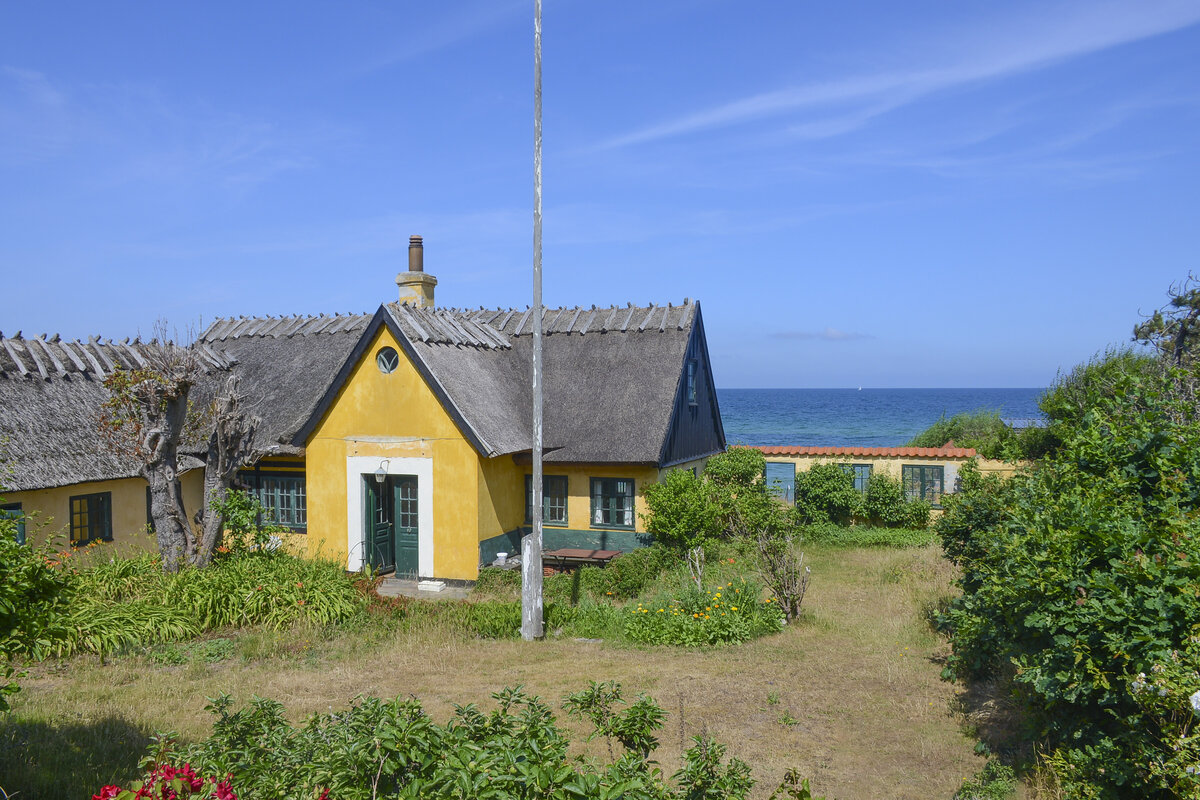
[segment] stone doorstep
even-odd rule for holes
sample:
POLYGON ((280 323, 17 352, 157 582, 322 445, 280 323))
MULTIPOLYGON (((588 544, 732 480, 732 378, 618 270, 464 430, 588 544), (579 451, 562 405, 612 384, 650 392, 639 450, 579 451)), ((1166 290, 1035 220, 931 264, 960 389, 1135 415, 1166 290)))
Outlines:
POLYGON ((379 595, 385 597, 403 596, 422 599, 440 599, 461 600, 466 599, 472 588, 472 584, 445 581, 442 590, 422 590, 418 584, 424 581, 391 577, 386 577, 380 583, 376 590, 379 595))

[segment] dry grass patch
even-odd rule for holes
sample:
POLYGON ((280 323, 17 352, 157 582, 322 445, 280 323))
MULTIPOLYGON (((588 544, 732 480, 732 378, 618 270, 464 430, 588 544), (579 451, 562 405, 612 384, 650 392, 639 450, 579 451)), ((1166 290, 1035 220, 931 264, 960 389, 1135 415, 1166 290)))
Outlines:
MULTIPOLYGON (((951 592, 952 569, 932 547, 902 550, 809 549, 813 575, 802 621, 779 634, 738 646, 703 650, 633 647, 559 640, 536 643, 471 639, 437 626, 403 634, 375 626, 325 637, 312 630, 236 635, 234 656, 215 663, 157 664, 144 657, 123 657, 104 664, 88 656, 39 665, 25 682, 10 719, 0 722, 0 786, 23 799, 70 795, 60 782, 43 784, 46 775, 77 775, 81 790, 131 776, 150 732, 171 729, 187 739, 203 738, 211 731, 204 698, 229 692, 241 703, 256 694, 283 702, 293 718, 346 706, 359 694, 417 696, 435 720, 446 721, 456 703, 490 705, 489 693, 515 683, 558 704, 562 697, 594 681, 619 680, 629 698, 642 691, 656 698, 670 714, 657 757, 668 773, 678 767, 685 739, 704 731, 729 745, 730 753, 751 763, 763 798, 793 765, 811 778, 815 792, 841 798, 949 798, 964 779, 982 766, 952 709, 955 689, 938 678, 946 645, 925 623, 925 611, 951 592)), ((597 757, 607 754, 602 741, 579 746, 597 757)), ((581 725, 562 716, 565 726, 583 735, 581 725)))

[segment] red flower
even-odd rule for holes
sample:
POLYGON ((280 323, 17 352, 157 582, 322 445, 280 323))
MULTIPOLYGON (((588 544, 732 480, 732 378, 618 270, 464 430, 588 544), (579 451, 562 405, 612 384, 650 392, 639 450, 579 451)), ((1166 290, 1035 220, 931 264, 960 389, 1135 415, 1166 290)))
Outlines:
POLYGON ((238 800, 237 796, 232 789, 229 779, 217 784, 213 796, 218 800, 238 800))
POLYGON ((189 763, 185 763, 185 765, 177 771, 177 776, 186 782, 192 792, 199 792, 203 785, 203 780, 194 772, 189 763))
POLYGON ((103 786, 99 793, 92 796, 92 800, 109 800, 116 797, 123 791, 120 786, 112 785, 103 786))
POLYGON ((330 794, 330 789, 326 787, 322 792, 318 799, 319 800, 329 800, 330 794))

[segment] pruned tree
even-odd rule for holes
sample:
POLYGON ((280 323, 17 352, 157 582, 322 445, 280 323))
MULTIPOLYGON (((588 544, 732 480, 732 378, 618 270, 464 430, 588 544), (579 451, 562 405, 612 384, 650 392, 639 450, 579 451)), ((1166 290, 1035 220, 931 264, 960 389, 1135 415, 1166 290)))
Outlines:
POLYGON ((205 500, 223 499, 238 468, 252 461, 252 439, 259 420, 245 415, 235 376, 230 376, 209 406, 199 411, 191 405, 191 391, 204 375, 204 368, 194 349, 168 340, 164 323, 157 324, 155 346, 146 349, 146 364, 134 369, 117 368, 104 382, 110 396, 101 409, 100 431, 112 451, 134 459, 150 487, 150 512, 165 572, 175 572, 186 564, 206 566, 220 542, 223 520, 219 513, 197 514, 203 531, 198 537, 188 520, 179 482, 179 449, 182 442, 202 440, 203 432, 208 431, 205 479, 205 500))
POLYGON ((203 371, 193 350, 164 340, 157 347, 147 348, 146 365, 129 370, 118 367, 103 381, 111 396, 102 406, 101 431, 111 450, 139 461, 139 473, 148 481, 150 488, 150 509, 164 570, 174 572, 182 566, 194 546, 194 537, 183 503, 178 477, 178 448, 189 420, 189 392, 203 371))
POLYGON ((212 428, 209 438, 206 456, 204 489, 205 507, 201 513, 202 535, 191 562, 197 566, 204 566, 211 562, 214 551, 220 544, 226 525, 225 515, 216 509, 224 507, 227 495, 238 470, 253 460, 253 439, 260 421, 258 417, 248 415, 244 409, 237 375, 230 375, 214 400, 208 416, 212 428))

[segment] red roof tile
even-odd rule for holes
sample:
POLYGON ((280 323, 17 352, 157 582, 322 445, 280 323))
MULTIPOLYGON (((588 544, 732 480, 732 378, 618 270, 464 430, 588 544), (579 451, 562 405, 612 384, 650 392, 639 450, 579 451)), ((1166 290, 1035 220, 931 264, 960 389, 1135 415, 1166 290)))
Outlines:
POLYGON ((881 447, 791 445, 793 446, 760 446, 755 448, 767 455, 810 456, 852 456, 875 457, 943 458, 967 458, 976 456, 976 450, 971 448, 951 447, 930 448, 926 447, 881 447))

